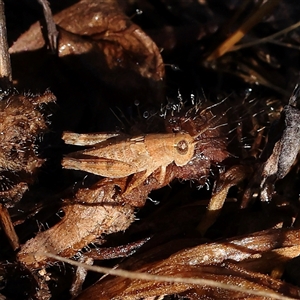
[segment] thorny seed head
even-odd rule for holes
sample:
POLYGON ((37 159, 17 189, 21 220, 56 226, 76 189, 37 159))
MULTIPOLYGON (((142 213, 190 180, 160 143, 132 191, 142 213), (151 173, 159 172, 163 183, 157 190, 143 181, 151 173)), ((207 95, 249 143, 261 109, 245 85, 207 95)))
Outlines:
POLYGON ((19 94, 14 90, 7 93, 1 93, 0 100, 0 178, 3 178, 0 187, 0 195, 7 200, 12 200, 17 194, 21 198, 24 188, 24 184, 32 182, 32 175, 42 164, 44 160, 38 157, 38 143, 41 138, 42 134, 48 130, 43 113, 41 111, 41 105, 55 100, 54 95, 47 90, 43 95, 19 94))

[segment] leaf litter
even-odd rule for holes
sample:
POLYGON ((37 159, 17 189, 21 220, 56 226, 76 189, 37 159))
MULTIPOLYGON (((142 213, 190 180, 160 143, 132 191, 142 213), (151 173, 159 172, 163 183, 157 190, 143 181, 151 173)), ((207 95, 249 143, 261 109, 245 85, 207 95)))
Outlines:
MULTIPOLYGON (((35 20, 34 14, 28 7, 26 19, 13 30, 20 33, 10 48, 14 89, 34 91, 22 94, 6 88, 2 90, 3 131, 1 180, 3 245, 2 255, 3 283, 2 294, 11 299, 23 298, 34 299, 149 299, 155 297, 170 299, 238 299, 298 299, 299 289, 289 268, 299 255, 298 182, 298 88, 291 92, 297 82, 298 71, 294 62, 297 51, 270 43, 229 52, 212 60, 212 54, 219 51, 214 41, 224 40, 231 35, 224 28, 248 28, 243 39, 256 39, 273 34, 293 24, 295 12, 289 2, 266 1, 270 9, 268 13, 254 1, 245 1, 242 9, 233 1, 232 6, 223 3, 223 13, 212 5, 141 1, 119 3, 115 1, 94 2, 83 0, 65 7, 50 1, 58 35, 56 53, 38 22, 25 29, 27 19, 35 20), (99 132, 128 138, 154 136, 151 146, 155 149, 163 137, 185 134, 194 138, 193 154, 187 163, 177 165, 175 158, 144 173, 143 167, 127 175, 102 178, 92 172, 61 169, 61 160, 75 153, 84 153, 89 164, 96 164, 88 151, 99 132), (82 262, 105 265, 110 269, 100 269, 101 273, 112 274, 101 277, 87 273, 81 263, 77 269, 57 261, 70 262, 67 258, 82 262), (61 132, 72 132, 76 144, 80 146, 66 146, 61 139, 61 132), (14 283, 25 284, 23 291, 14 291, 11 287, 14 283), (278 13, 291 16, 279 24, 278 13), (130 19, 137 7, 144 12, 130 19), (47 107, 56 100, 52 113, 47 113, 47 107), (282 60, 281 51, 289 52, 288 59, 282 60), (133 181, 135 187, 123 193, 133 181), (246 16, 252 21, 249 28, 246 16), (17 273, 27 272, 23 278, 17 273), (168 65, 179 66, 168 70, 168 65)), ((299 42, 296 29, 282 38, 282 44, 299 42)), ((184 140, 174 143, 180 153, 185 151, 184 140)), ((8 37, 12 13, 7 2, 8 37)), ((118 145, 108 138, 99 148, 118 145)), ((106 172, 113 166, 125 164, 105 161, 106 172)), ((137 159, 140 167, 143 161, 137 154, 128 152, 137 159)), ((164 161, 165 152, 159 152, 159 162, 164 161)), ((143 149, 155 159, 155 152, 148 152, 148 144, 143 149)), ((14 12, 22 18, 22 10, 14 12)))

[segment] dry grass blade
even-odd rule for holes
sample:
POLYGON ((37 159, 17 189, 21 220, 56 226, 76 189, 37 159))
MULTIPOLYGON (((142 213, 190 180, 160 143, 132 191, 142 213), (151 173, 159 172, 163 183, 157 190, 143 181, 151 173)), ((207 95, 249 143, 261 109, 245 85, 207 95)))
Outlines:
MULTIPOLYGON (((264 43, 270 42, 271 43, 276 43, 277 41, 273 40, 276 38, 283 35, 287 34, 287 33, 296 29, 300 26, 300 22, 298 22, 286 28, 264 38, 262 38, 252 42, 239 44, 232 47, 231 48, 228 52, 231 51, 237 51, 245 48, 250 47, 264 43)), ((296 48, 299 49, 299 47, 296 48)))
POLYGON ((236 44, 239 40, 241 40, 248 31, 252 29, 253 26, 260 22, 262 18, 271 12, 274 8, 280 1, 281 0, 269 0, 260 6, 258 10, 254 13, 242 24, 238 30, 237 30, 227 39, 219 46, 208 56, 206 60, 210 61, 214 60, 223 55, 230 50, 232 46, 236 44))

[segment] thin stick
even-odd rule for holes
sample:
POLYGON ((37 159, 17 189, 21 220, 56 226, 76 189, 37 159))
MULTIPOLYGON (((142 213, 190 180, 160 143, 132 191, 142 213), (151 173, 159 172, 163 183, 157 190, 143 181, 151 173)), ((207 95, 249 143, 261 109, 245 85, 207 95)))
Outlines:
POLYGON ((10 81, 12 81, 12 74, 10 58, 8 50, 6 23, 6 22, 4 10, 4 4, 3 0, 0 0, 0 51, 1 49, 0 58, 0 77, 8 79, 10 81))

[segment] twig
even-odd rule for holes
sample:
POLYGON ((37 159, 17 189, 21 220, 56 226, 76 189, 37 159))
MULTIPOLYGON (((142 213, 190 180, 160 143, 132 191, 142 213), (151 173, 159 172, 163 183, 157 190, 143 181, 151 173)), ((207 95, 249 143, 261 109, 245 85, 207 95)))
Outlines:
POLYGON ((12 74, 10 58, 8 50, 6 23, 6 22, 4 10, 4 4, 3 0, 0 0, 0 47, 1 51, 0 56, 0 77, 7 80, 12 81, 12 74))

